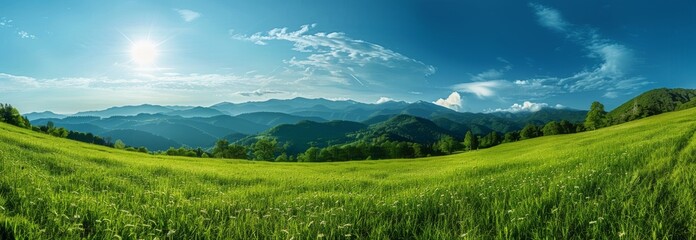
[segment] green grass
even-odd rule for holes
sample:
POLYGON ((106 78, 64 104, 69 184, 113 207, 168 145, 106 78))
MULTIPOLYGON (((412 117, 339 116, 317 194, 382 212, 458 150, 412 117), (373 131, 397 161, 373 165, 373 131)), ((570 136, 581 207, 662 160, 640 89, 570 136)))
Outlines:
POLYGON ((696 235, 696 108, 657 116, 592 132, 538 138, 457 155, 409 160, 390 160, 329 163, 276 163, 155 156, 118 150, 51 137, 0 123, 0 239, 24 238, 33 239, 214 239, 218 238, 233 239, 328 239, 359 238, 382 239, 529 238, 624 239, 690 239, 696 235))

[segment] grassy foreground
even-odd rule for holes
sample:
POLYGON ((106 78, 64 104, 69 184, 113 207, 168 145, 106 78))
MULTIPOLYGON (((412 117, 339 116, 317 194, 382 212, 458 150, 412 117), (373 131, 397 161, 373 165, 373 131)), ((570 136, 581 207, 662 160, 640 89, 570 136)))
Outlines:
POLYGON ((696 108, 661 115, 592 132, 538 138, 456 155, 410 160, 391 160, 330 163, 276 163, 155 156, 118 150, 51 137, 0 123, 0 239, 26 238, 33 239, 201 239, 210 238, 243 239, 263 238, 278 239, 320 239, 365 238, 376 239, 533 238, 690 239, 696 235, 696 108))

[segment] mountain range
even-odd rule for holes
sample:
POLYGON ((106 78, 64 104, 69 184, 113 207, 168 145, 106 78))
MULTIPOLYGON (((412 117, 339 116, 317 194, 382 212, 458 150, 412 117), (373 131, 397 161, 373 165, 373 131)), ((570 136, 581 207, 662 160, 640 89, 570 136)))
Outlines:
POLYGON ((151 150, 165 150, 169 147, 187 146, 207 148, 213 146, 216 140, 221 139, 248 144, 259 137, 271 137, 294 144, 297 151, 303 150, 311 144, 323 145, 338 143, 349 140, 378 138, 383 135, 393 140, 404 140, 427 143, 442 135, 450 135, 461 139, 468 130, 480 135, 495 131, 501 133, 520 129, 529 122, 540 125, 553 120, 583 121, 586 114, 584 110, 545 108, 536 112, 521 112, 467 113, 459 112, 427 102, 420 101, 412 103, 391 101, 379 104, 368 104, 349 100, 337 101, 322 99, 295 98, 283 100, 276 99, 260 102, 232 103, 224 102, 207 107, 197 106, 165 106, 146 104, 142 105, 113 107, 103 110, 80 112, 70 115, 64 115, 47 112, 25 114, 34 125, 44 125, 51 121, 56 126, 76 131, 92 133, 113 140, 120 139, 129 145, 146 147, 151 150))

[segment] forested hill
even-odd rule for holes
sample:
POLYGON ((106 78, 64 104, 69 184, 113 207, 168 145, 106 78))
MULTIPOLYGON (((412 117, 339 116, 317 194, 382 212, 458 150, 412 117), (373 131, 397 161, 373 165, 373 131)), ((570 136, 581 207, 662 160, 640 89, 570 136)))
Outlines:
POLYGON ((672 111, 684 109, 690 106, 696 106, 696 89, 683 89, 679 88, 675 89, 660 88, 645 92, 621 105, 607 114, 607 117, 612 124, 618 124, 646 117, 672 111))

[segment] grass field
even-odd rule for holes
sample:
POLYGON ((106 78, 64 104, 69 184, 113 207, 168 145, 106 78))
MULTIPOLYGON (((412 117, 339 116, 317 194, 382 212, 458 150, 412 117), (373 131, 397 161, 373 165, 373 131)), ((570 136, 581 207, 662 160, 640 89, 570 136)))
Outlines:
POLYGON ((382 239, 528 238, 691 239, 696 233, 696 108, 648 118, 591 132, 538 138, 456 155, 410 160, 391 160, 330 163, 279 163, 152 156, 59 139, 0 123, 0 239, 205 239, 209 238, 242 239, 330 239, 359 238, 382 239))

